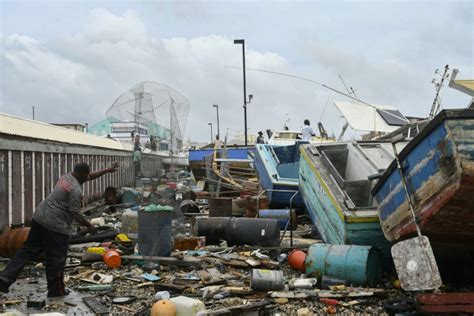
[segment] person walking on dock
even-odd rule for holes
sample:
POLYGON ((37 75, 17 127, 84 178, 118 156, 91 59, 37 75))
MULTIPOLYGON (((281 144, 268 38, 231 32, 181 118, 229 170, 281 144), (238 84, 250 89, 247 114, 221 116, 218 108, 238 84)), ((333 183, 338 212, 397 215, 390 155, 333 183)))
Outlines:
POLYGON ((98 178, 105 174, 115 172, 119 166, 115 161, 110 167, 99 171, 91 172, 88 164, 80 163, 75 166, 73 172, 62 176, 58 181, 49 196, 38 205, 32 219, 30 232, 22 247, 10 261, 6 268, 0 274, 0 292, 8 293, 10 285, 14 283, 26 264, 44 252, 45 257, 48 297, 59 297, 69 294, 64 285, 64 272, 70 236, 72 232, 71 224, 75 220, 81 225, 87 227, 88 232, 95 233, 97 229, 81 215, 82 186, 84 182, 98 178))
POLYGON ((304 125, 305 125, 302 129, 301 136, 302 134, 302 140, 305 141, 310 141, 312 136, 316 136, 315 132, 314 131, 310 125, 310 121, 307 119, 304 120, 304 125))

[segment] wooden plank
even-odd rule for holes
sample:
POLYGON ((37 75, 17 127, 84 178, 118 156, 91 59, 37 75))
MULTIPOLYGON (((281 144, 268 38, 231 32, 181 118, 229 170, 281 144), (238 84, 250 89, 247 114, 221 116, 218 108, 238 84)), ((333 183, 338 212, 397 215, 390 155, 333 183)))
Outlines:
POLYGON ((458 304, 469 304, 474 305, 474 292, 460 292, 458 293, 444 293, 434 294, 430 293, 417 295, 416 298, 417 302, 421 304, 437 305, 458 304))
MULTIPOLYGON (((88 181, 84 184, 84 194, 87 196, 91 196, 91 183, 92 182, 88 181)), ((90 155, 86 155, 85 157, 85 161, 91 168, 91 157, 90 155)))
POLYGON ((21 151, 12 151, 12 179, 15 179, 12 182, 12 207, 13 205, 12 214, 12 225, 18 225, 22 224, 22 182, 23 180, 21 176, 21 151))
POLYGON ((67 172, 69 173, 73 171, 73 155, 71 154, 67 154, 67 172))
POLYGON ((51 191, 51 157, 50 153, 44 153, 44 194, 45 198, 48 196, 51 191))
POLYGON ((36 166, 33 166, 33 152, 24 152, 24 208, 23 206, 24 212, 24 220, 29 222, 33 214, 33 193, 34 189, 33 182, 33 168, 36 166))
MULTIPOLYGON (((92 171, 96 171, 97 169, 97 164, 98 166, 97 159, 97 155, 92 155, 92 159, 90 167, 92 171)), ((96 194, 98 186, 98 182, 94 180, 90 183, 92 187, 91 197, 92 196, 94 196, 96 194)))
POLYGON ((9 211, 8 207, 9 203, 9 199, 8 176, 8 170, 9 166, 8 161, 8 151, 2 149, 0 152, 0 229, 8 225, 8 217, 9 211))
POLYGON ((43 187, 43 156, 41 152, 35 152, 35 181, 34 185, 35 195, 35 199, 34 203, 35 207, 35 209, 38 205, 43 199, 42 197, 44 188, 43 187))
POLYGON ((67 173, 66 170, 66 165, 65 165, 66 163, 65 158, 66 154, 59 154, 60 168, 60 176, 65 175, 67 173))
MULTIPOLYGON (((104 188, 104 178, 103 176, 99 178, 99 188, 97 194, 97 196, 100 196, 101 192, 103 192, 104 188)), ((104 167, 103 168, 104 162, 104 156, 99 156, 99 163, 98 170, 102 170, 104 167)))

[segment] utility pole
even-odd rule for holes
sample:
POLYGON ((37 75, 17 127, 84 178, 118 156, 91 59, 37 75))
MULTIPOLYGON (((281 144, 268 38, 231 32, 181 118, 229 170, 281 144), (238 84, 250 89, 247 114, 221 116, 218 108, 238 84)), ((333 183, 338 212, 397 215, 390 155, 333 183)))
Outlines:
POLYGON ((220 140, 220 130, 219 115, 219 107, 217 104, 213 105, 214 108, 215 106, 217 113, 217 135, 219 138, 220 140))
POLYGON ((247 127, 247 104, 246 83, 246 77, 245 56, 245 40, 243 39, 236 39, 238 40, 234 40, 234 44, 241 44, 242 46, 243 66, 243 84, 244 110, 244 122, 245 142, 245 146, 248 146, 247 127))

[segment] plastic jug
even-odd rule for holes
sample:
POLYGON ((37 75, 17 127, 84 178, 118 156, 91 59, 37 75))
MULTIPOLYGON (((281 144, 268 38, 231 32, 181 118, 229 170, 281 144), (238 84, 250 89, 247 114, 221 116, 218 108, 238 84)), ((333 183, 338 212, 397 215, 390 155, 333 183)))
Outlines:
POLYGON ((135 211, 130 210, 132 209, 126 209, 122 216, 122 220, 121 233, 127 234, 127 236, 135 240, 138 236, 138 213, 135 211))
POLYGON ((180 296, 172 298, 169 300, 174 303, 176 307, 176 316, 193 316, 197 314, 199 312, 205 309, 205 306, 203 302, 199 300, 183 296, 180 296))

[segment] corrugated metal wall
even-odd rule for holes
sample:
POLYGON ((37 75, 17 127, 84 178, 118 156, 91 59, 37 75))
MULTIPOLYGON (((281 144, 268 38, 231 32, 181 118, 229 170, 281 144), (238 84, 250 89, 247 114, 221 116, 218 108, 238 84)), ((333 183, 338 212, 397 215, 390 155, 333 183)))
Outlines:
MULTIPOLYGON (((37 205, 51 192, 60 176, 71 171, 77 162, 85 162, 89 164, 92 171, 103 169, 110 166, 113 161, 118 161, 120 166, 117 172, 105 175, 95 180, 87 182, 83 185, 83 193, 91 199, 96 199, 102 197, 105 188, 109 186, 119 187, 132 185, 134 180, 134 170, 131 152, 56 143, 50 143, 18 138, 4 138, 0 134, 0 229, 8 225, 20 225, 31 219, 33 213, 37 205)), ((161 156, 143 154, 142 159, 142 173, 148 177, 154 177, 159 175, 162 169, 161 156)))

